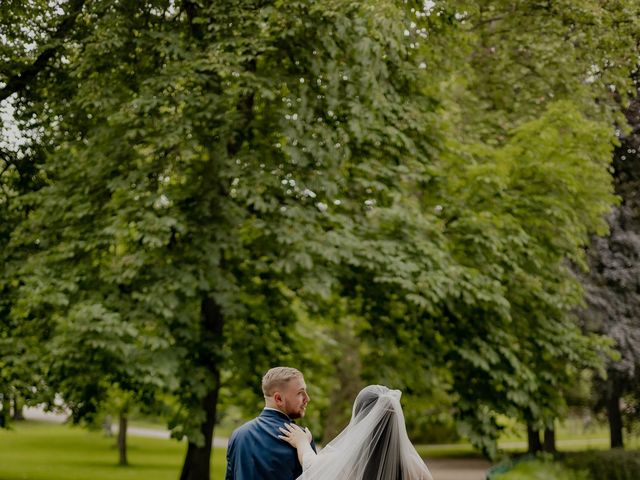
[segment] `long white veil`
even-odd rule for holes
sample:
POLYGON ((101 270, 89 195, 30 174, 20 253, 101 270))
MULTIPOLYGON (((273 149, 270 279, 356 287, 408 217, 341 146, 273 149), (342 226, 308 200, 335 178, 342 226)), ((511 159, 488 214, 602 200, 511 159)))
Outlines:
POLYGON ((300 476, 297 480, 432 480, 431 474, 411 443, 406 432, 404 417, 400 403, 401 392, 379 385, 369 385, 359 393, 354 403, 351 421, 343 431, 323 449, 310 467, 300 476))

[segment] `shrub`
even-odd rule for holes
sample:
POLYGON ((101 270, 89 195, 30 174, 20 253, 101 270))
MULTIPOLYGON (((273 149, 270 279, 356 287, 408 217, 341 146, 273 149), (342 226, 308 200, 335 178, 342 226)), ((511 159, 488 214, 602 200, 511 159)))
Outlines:
POLYGON ((640 479, 640 451, 627 451, 620 449, 614 449, 610 450, 580 452, 565 455, 563 461, 566 465, 572 468, 589 471, 590 476, 590 480, 636 480, 640 479))
POLYGON ((506 473, 502 473, 489 477, 493 480, 586 480, 590 480, 586 471, 579 471, 571 469, 559 463, 541 461, 539 460, 532 460, 518 463, 506 473))

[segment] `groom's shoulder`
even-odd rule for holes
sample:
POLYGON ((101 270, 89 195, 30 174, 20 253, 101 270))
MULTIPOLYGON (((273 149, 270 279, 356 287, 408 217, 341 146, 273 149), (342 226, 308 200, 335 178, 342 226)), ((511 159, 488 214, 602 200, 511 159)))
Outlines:
POLYGON ((254 431, 258 425, 259 416, 253 419, 246 422, 242 425, 238 427, 232 432, 231 439, 235 438, 239 436, 242 436, 248 432, 254 431))

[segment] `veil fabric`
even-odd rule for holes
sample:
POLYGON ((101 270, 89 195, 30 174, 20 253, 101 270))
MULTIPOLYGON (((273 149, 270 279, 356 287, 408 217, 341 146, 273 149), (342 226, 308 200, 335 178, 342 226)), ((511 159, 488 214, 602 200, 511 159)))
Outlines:
POLYGON ((359 393, 354 403, 351 421, 344 430, 321 451, 306 471, 297 480, 433 480, 429 470, 412 445, 407 435, 404 418, 400 402, 401 392, 379 385, 369 385, 359 393))

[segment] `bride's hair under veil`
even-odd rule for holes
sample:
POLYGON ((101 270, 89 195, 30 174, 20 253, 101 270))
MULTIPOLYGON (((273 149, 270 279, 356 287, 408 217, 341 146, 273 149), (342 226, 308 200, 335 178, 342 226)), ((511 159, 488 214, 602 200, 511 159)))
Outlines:
POLYGON ((300 478, 306 480, 433 480, 428 469, 409 440, 400 403, 401 392, 379 385, 369 385, 359 393, 354 403, 351 421, 343 431, 322 450, 313 464, 300 478))

